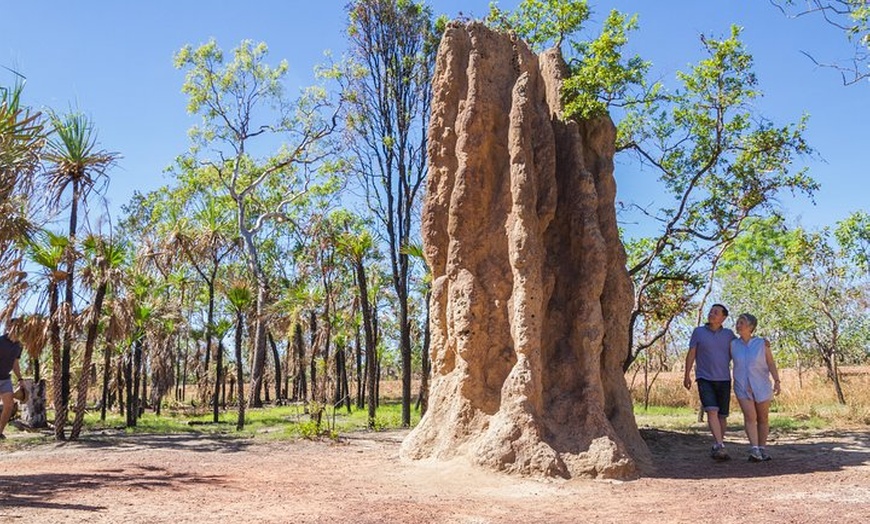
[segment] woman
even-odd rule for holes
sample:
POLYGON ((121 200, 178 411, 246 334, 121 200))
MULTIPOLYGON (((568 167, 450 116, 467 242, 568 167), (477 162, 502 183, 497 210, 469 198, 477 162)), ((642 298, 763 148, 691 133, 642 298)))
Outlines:
POLYGON ((772 397, 780 392, 780 382, 777 368, 768 341, 752 335, 757 325, 757 319, 753 315, 745 313, 738 317, 736 324, 737 338, 731 342, 731 354, 733 362, 733 384, 734 392, 743 412, 745 431, 752 447, 748 460, 754 462, 767 461, 771 458, 764 449, 769 431, 769 410, 772 397), (770 381, 771 375, 774 381, 772 388, 770 381))

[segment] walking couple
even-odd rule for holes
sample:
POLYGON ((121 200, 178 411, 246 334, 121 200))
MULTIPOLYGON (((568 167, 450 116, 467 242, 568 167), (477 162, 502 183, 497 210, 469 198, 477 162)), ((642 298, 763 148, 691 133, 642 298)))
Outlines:
POLYGON ((707 323, 694 329, 690 340, 689 351, 686 357, 684 383, 685 389, 691 389, 691 371, 694 365, 697 385, 702 406, 707 415, 708 425, 715 441, 710 456, 719 462, 730 458, 725 448, 724 437, 726 432, 732 384, 731 362, 733 361, 733 389, 744 416, 744 427, 751 446, 749 461, 757 462, 771 460, 765 449, 769 428, 769 410, 772 397, 780 392, 779 374, 767 340, 753 336, 758 321, 752 314, 744 313, 738 317, 736 324, 737 335, 722 325, 728 316, 727 307, 715 303, 710 309, 707 323), (775 381, 771 386, 770 377, 775 381))

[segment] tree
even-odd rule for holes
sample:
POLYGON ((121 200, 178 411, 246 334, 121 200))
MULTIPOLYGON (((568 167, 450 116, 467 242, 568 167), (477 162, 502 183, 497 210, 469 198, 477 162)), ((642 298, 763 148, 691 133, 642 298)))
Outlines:
POLYGON ((40 156, 45 139, 41 115, 22 104, 23 82, 19 81, 12 87, 0 86, 0 267, 0 284, 10 275, 7 264, 13 257, 12 245, 34 229, 29 220, 34 178, 40 166, 40 156))
MULTIPOLYGON (((45 332, 40 335, 41 340, 48 339, 51 348, 52 362, 52 382, 53 402, 56 406, 61 405, 61 350, 59 304, 59 283, 65 280, 65 274, 60 268, 67 250, 68 238, 47 230, 41 230, 26 240, 24 251, 28 259, 40 269, 39 279, 45 281, 45 299, 37 302, 36 310, 40 316, 46 319, 45 332)), ((37 352, 35 360, 37 364, 33 366, 35 375, 33 380, 38 381, 40 366, 37 352)), ((29 352, 43 348, 41 344, 37 345, 32 343, 27 345, 29 352)), ((26 287, 38 289, 42 287, 37 283, 30 282, 26 287)), ((63 439, 62 434, 56 436, 59 440, 63 439)), ((58 425, 56 420, 56 430, 58 425)))
MULTIPOLYGON (((779 127, 764 119, 753 110, 752 103, 760 94, 752 67, 752 58, 739 42, 740 29, 733 27, 729 38, 723 40, 701 39, 708 56, 686 73, 678 73, 683 89, 667 99, 665 108, 657 101, 630 110, 620 129, 619 150, 633 153, 641 162, 658 170, 673 204, 655 211, 639 208, 642 214, 661 224, 660 231, 640 258, 632 261, 629 270, 635 282, 636 308, 633 317, 633 329, 643 325, 645 317, 658 308, 661 301, 652 299, 670 282, 684 283, 683 296, 688 300, 709 287, 716 265, 724 250, 741 233, 748 218, 776 212, 775 196, 784 191, 813 193, 819 186, 802 170, 792 174, 795 159, 813 152, 802 136, 807 120, 779 127), (652 126, 644 124, 645 118, 651 118, 652 126)), ((627 364, 644 348, 663 334, 662 328, 649 339, 634 342, 627 364)))
MULTIPOLYGON (((624 238, 629 258, 629 271, 635 285, 635 306, 631 316, 630 347, 623 368, 627 369, 640 353, 664 336, 676 316, 688 310, 698 296, 710 291, 711 276, 724 250, 739 235, 747 218, 775 213, 775 197, 783 191, 813 193, 818 186, 804 171, 792 172, 796 159, 813 152, 803 138, 806 116, 797 123, 777 126, 757 113, 752 102, 761 95, 753 68, 753 59, 740 41, 740 29, 734 26, 726 39, 700 38, 706 57, 686 72, 676 73, 681 88, 671 93, 660 84, 649 84, 646 79, 648 64, 638 57, 623 57, 627 33, 636 27, 636 19, 611 11, 598 38, 591 41, 573 40, 586 18, 569 18, 566 10, 555 11, 565 21, 559 34, 567 34, 575 54, 568 62, 568 74, 561 91, 568 117, 586 118, 608 112, 618 120, 617 155, 630 156, 636 166, 653 168, 668 199, 662 207, 632 205, 623 210, 622 219, 656 224, 654 235, 624 238)), ((518 8, 524 19, 537 17, 572 3, 567 0, 524 0, 518 8)))
POLYGON ((238 385, 238 391, 237 395, 239 408, 236 428, 240 431, 244 428, 245 418, 244 375, 243 370, 242 349, 245 315, 253 302, 253 294, 249 285, 245 282, 240 280, 233 283, 226 291, 226 297, 235 317, 234 354, 236 362, 236 381, 238 385))
POLYGON ((763 321, 762 332, 772 339, 779 358, 789 361, 796 357, 799 366, 811 350, 822 362, 840 403, 845 403, 839 368, 842 363, 866 361, 870 334, 870 317, 867 306, 870 301, 870 294, 865 275, 852 264, 842 245, 835 245, 830 227, 816 232, 785 228, 781 220, 754 220, 746 234, 733 244, 724 257, 718 274, 723 286, 723 296, 735 306, 758 315, 763 321))
POLYGON ((415 212, 426 171, 426 148, 431 84, 437 40, 430 10, 421 3, 408 0, 355 0, 346 7, 349 17, 348 33, 350 55, 356 62, 356 69, 344 79, 344 95, 350 102, 349 124, 350 149, 356 160, 354 167, 364 187, 368 205, 378 223, 378 231, 384 235, 391 265, 392 283, 398 302, 399 344, 402 366, 402 425, 410 426, 412 348, 409 312, 411 262, 404 248, 413 242, 416 229, 415 212))
MULTIPOLYGON (((208 365, 208 357, 212 352, 212 344, 215 321, 214 313, 215 305, 215 288, 221 263, 237 247, 232 237, 232 224, 229 219, 229 209, 216 199, 206 195, 198 202, 199 206, 194 210, 190 219, 183 219, 174 223, 174 239, 189 263, 206 286, 208 295, 208 308, 205 326, 206 354, 206 369, 208 365)), ((213 399, 213 422, 218 423, 219 388, 218 383, 221 373, 219 359, 216 363, 215 386, 213 399)))
POLYGON ((262 265, 261 244, 270 227, 293 218, 289 208, 316 193, 312 184, 315 169, 323 166, 329 152, 327 139, 335 127, 335 118, 322 114, 333 108, 324 90, 311 88, 293 104, 286 100, 283 83, 288 67, 285 60, 274 68, 265 63, 268 52, 267 45, 244 41, 233 51, 233 59, 228 62, 214 40, 194 49, 187 45, 175 55, 176 68, 187 70, 183 91, 189 96, 188 112, 202 116, 202 123, 191 130, 193 144, 190 155, 184 160, 191 165, 205 168, 234 202, 238 232, 242 240, 248 271, 257 284, 255 305, 254 354, 251 382, 251 406, 261 405, 260 393, 265 369, 267 306, 270 299, 268 276, 262 265), (269 140, 285 140, 278 150, 259 159, 254 157, 258 144, 261 152, 270 150, 269 140))
POLYGON ((870 77, 870 4, 865 0, 806 0, 799 2, 792 0, 771 0, 771 3, 788 16, 795 18, 807 16, 821 16, 826 23, 844 32, 849 42, 854 45, 854 54, 849 60, 829 63, 821 63, 808 52, 802 52, 817 65, 834 69, 840 72, 844 85, 854 85, 870 77))
POLYGON ((52 209, 62 208, 64 196, 69 188, 69 240, 66 256, 66 276, 65 297, 62 310, 63 342, 61 368, 61 406, 54 406, 60 412, 66 413, 70 389, 70 362, 73 338, 73 318, 75 314, 74 291, 79 205, 85 208, 91 192, 99 189, 98 183, 107 179, 107 170, 115 164, 120 155, 98 148, 96 131, 90 118, 82 113, 74 112, 61 116, 51 111, 49 115, 53 133, 48 140, 45 158, 51 165, 45 172, 47 196, 52 209))
POLYGON ((119 272, 125 261, 125 252, 123 246, 119 243, 114 243, 105 238, 92 235, 84 240, 83 245, 89 257, 89 264, 85 271, 86 278, 94 289, 94 299, 87 316, 86 340, 81 362, 80 374, 77 386, 77 398, 74 410, 75 414, 69 438, 77 441, 84 423, 84 418, 87 408, 87 398, 90 385, 91 365, 103 312, 103 305, 108 289, 112 283, 117 284, 120 278, 119 272))
POLYGON ((863 211, 856 211, 837 224, 834 234, 845 255, 861 270, 866 274, 870 274, 870 213, 863 211))
MULTIPOLYGON (((365 374, 365 389, 367 396, 368 429, 374 429, 377 404, 377 399, 375 393, 377 376, 376 355, 377 350, 374 329, 375 321, 373 317, 374 313, 370 301, 368 279, 366 268, 367 258, 371 256, 374 248, 374 241, 369 231, 359 228, 360 224, 349 221, 346 225, 346 231, 339 240, 339 248, 341 253, 349 261, 353 271, 357 288, 360 312, 364 338, 365 374)), ((357 365, 361 365, 361 359, 357 359, 357 365)))

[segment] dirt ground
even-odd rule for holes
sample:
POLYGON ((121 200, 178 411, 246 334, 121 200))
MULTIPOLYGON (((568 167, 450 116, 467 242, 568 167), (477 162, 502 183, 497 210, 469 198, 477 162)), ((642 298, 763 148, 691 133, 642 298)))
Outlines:
POLYGON ((728 435, 733 461, 715 464, 705 454, 708 443, 706 435, 647 429, 642 430, 655 458, 656 472, 638 480, 626 482, 575 480, 538 481, 485 472, 460 462, 407 462, 398 458, 403 432, 349 434, 339 442, 324 441, 274 442, 194 435, 149 436, 94 435, 79 443, 49 444, 15 450, 15 431, 0 449, 0 522, 77 522, 147 523, 257 522, 280 523, 336 522, 365 523, 503 523, 536 522, 559 523, 589 522, 672 523, 727 522, 778 523, 867 522, 870 517, 870 428, 776 436, 768 447, 775 460, 765 463, 749 463, 744 459, 746 446, 736 431, 728 435))

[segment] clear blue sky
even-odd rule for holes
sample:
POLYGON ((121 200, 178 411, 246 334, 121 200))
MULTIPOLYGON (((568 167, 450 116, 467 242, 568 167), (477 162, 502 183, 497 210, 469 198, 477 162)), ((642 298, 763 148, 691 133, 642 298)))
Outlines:
MULTIPOLYGON (((90 115, 96 123, 102 148, 124 155, 112 174, 108 195, 114 219, 135 190, 148 191, 170 182, 162 173, 187 146, 186 131, 195 120, 185 113, 186 98, 180 91, 184 74, 172 68, 172 55, 186 43, 197 45, 213 37, 228 51, 245 38, 268 43, 271 63, 287 58, 296 87, 313 83, 313 65, 322 62, 325 49, 340 57, 344 46, 344 0, 299 1, 221 2, 152 0, 142 2, 90 1, 0 0, 0 65, 20 71, 28 78, 25 93, 27 104, 63 111, 72 106, 90 115)), ((810 52, 823 61, 847 57, 850 50, 841 32, 813 18, 789 20, 766 1, 686 0, 640 1, 591 2, 595 14, 589 29, 596 28, 611 7, 640 15, 640 29, 632 35, 631 49, 654 63, 656 73, 672 85, 674 70, 684 69, 701 56, 699 34, 726 36, 732 23, 744 27, 744 42, 755 57, 760 86, 766 96, 757 104, 763 114, 777 123, 796 122, 804 112, 811 115, 807 137, 822 159, 810 162, 810 174, 822 184, 814 205, 805 198, 781 200, 787 216, 809 227, 830 225, 852 211, 869 208, 866 188, 870 122, 870 84, 844 87, 837 73, 814 66, 800 51, 810 52)), ((649 195, 649 173, 640 173, 631 164, 618 163, 616 174, 620 201, 635 201, 649 195)), ((488 11, 488 0, 432 0, 434 13, 483 17, 488 11)), ((9 85, 13 75, 0 69, 0 84, 9 85)), ((500 7, 513 9, 518 0, 502 0, 500 7)))

